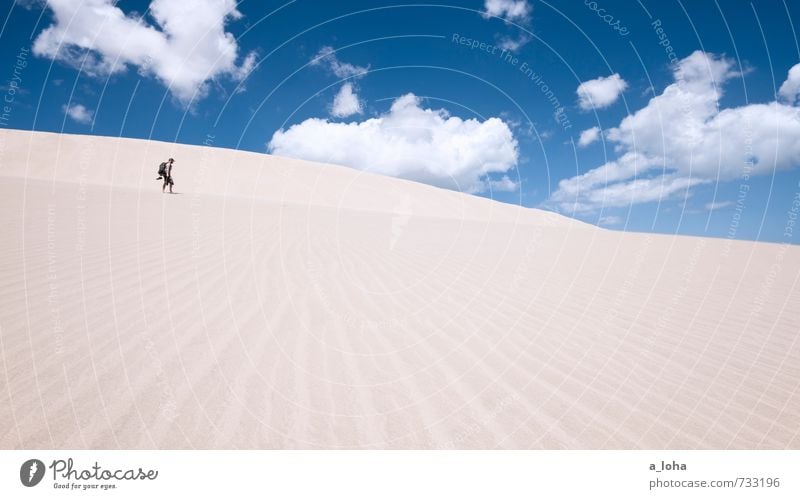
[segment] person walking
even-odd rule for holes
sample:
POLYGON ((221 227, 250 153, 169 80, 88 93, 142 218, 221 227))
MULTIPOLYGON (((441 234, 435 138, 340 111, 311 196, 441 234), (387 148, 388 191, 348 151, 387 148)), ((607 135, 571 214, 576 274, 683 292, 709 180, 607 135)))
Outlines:
POLYGON ((162 192, 163 194, 169 185, 169 192, 173 193, 172 189, 174 184, 171 173, 174 161, 174 158, 169 158, 167 161, 160 164, 158 173, 159 173, 158 179, 163 179, 162 192))

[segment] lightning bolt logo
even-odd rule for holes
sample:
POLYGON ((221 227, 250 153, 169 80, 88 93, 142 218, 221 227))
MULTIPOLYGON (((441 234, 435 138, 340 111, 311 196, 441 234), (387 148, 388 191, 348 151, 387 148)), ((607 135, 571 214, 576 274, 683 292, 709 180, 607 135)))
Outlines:
POLYGON ((39 484, 43 479, 45 472, 45 466, 43 462, 37 459, 29 459, 22 464, 20 468, 20 482, 26 487, 33 487, 39 484))
POLYGON ((35 475, 38 470, 38 465, 36 461, 33 461, 30 466, 28 478, 28 482, 29 484, 32 482, 35 475))

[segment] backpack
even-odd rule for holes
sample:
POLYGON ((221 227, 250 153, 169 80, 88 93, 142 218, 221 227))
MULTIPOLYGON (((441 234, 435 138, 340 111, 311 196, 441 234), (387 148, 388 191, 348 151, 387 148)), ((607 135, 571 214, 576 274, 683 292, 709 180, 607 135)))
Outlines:
POLYGON ((166 169, 167 167, 166 162, 162 162, 159 166, 158 172, 159 176, 163 176, 166 175, 166 169))

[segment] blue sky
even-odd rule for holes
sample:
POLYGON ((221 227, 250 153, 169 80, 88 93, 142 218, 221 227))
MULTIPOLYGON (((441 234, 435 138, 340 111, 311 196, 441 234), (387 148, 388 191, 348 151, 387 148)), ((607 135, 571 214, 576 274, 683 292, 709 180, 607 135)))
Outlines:
POLYGON ((213 135, 213 145, 323 160, 465 190, 506 202, 549 209, 609 228, 797 243, 791 224, 800 186, 800 114, 795 112, 800 86, 800 51, 792 23, 800 17, 799 4, 781 1, 569 1, 479 0, 430 5, 377 1, 234 2, 230 0, 171 2, 89 0, 68 6, 31 0, 3 7, 0 79, 6 103, 0 127, 145 138, 201 145, 213 135))

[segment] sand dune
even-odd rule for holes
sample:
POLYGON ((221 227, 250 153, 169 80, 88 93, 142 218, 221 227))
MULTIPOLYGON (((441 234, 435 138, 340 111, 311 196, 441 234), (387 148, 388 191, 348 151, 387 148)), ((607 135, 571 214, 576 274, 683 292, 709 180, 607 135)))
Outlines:
POLYGON ((606 231, 557 215, 348 169, 243 152, 136 140, 0 131, 0 363, 0 448, 800 448, 800 287, 800 248, 782 245, 606 231), (154 176, 159 160, 174 155, 177 195, 162 195, 154 176))

